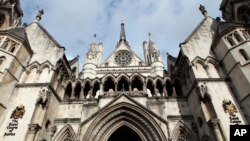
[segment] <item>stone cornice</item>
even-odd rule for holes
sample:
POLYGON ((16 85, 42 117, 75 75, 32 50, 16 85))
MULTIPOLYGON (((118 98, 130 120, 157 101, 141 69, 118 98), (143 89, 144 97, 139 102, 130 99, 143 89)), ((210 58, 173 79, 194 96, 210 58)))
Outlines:
POLYGON ((117 70, 113 69, 115 70, 97 70, 97 74, 105 74, 109 73, 114 74, 114 73, 116 74, 119 73, 117 74, 122 73, 135 73, 133 72, 142 73, 150 73, 151 70, 147 69, 136 69, 122 70, 117 70))
POLYGON ((20 88, 35 87, 49 87, 49 88, 60 103, 62 100, 61 99, 54 89, 51 85, 50 83, 25 83, 19 84, 21 83, 17 84, 16 83, 16 88, 20 88))
POLYGON ((191 87, 188 92, 186 97, 188 98, 191 93, 195 87, 196 87, 197 83, 202 82, 230 82, 231 81, 230 78, 226 77, 222 78, 196 78, 194 82, 193 82, 191 87))
POLYGON ((187 120, 191 121, 194 120, 194 119, 192 115, 169 115, 168 117, 167 115, 167 120, 178 120, 176 121, 183 120, 187 120))
POLYGON ((54 123, 80 123, 81 122, 81 118, 58 118, 54 120, 54 123))

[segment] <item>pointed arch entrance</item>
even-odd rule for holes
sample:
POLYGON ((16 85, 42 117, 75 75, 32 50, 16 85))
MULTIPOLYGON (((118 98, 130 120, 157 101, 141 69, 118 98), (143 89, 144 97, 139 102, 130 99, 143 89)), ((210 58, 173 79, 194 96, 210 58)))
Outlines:
MULTIPOLYGON (((150 114, 145 108, 125 102, 121 102, 103 110, 98 113, 95 117, 91 123, 85 123, 86 125, 91 124, 87 129, 85 133, 81 133, 83 136, 83 141, 115 141, 119 135, 124 134, 130 134, 130 140, 137 141, 167 141, 165 134, 163 132, 163 128, 165 131, 167 127, 165 122, 160 119, 155 119, 158 118, 150 114), (158 122, 162 122, 161 124, 158 122)), ((118 139, 121 140, 121 138, 118 139)))
POLYGON ((132 129, 125 125, 124 125, 120 127, 116 130, 116 131, 112 133, 110 137, 109 136, 108 141, 127 141, 131 140, 136 141, 142 141, 141 137, 133 130, 132 129))

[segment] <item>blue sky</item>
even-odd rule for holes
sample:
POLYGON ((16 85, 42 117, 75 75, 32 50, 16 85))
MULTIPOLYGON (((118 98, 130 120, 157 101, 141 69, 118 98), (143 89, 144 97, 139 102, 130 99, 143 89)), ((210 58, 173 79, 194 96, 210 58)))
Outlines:
POLYGON ((177 57, 179 50, 179 44, 184 41, 187 37, 201 21, 203 17, 198 8, 200 4, 204 5, 208 11, 208 15, 214 18, 222 15, 220 14, 219 7, 222 0, 72 0, 68 1, 62 0, 21 0, 21 5, 24 12, 23 23, 29 23, 33 22, 39 9, 44 9, 44 14, 40 22, 55 39, 63 46, 65 46, 67 58, 71 59, 79 54, 81 63, 85 55, 89 48, 90 43, 93 41, 93 35, 97 33, 97 41, 104 44, 103 60, 114 50, 119 37, 121 17, 125 17, 125 27, 127 39, 128 40, 133 51, 143 58, 143 53, 142 42, 148 40, 148 33, 150 32, 160 51, 165 65, 166 63, 166 54, 167 52, 177 57))

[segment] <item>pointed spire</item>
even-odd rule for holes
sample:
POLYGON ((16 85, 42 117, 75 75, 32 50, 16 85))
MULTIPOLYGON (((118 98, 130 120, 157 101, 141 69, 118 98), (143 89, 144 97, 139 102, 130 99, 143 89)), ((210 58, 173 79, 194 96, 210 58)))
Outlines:
POLYGON ((124 24, 125 26, 124 21, 124 17, 122 17, 121 21, 121 25, 120 38, 119 42, 124 41, 126 43, 127 43, 126 38, 124 24))
POLYGON ((151 35, 151 33, 148 33, 149 39, 149 45, 150 47, 153 43, 151 35))
POLYGON ((40 10, 39 10, 36 17, 36 21, 39 22, 41 20, 42 16, 44 13, 43 9, 42 9, 40 10))

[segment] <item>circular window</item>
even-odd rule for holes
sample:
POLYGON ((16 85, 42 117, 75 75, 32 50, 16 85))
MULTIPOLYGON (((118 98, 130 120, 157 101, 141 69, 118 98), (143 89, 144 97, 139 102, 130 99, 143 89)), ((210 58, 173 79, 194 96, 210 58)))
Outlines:
POLYGON ((132 55, 130 51, 124 50, 120 50, 122 51, 118 51, 115 56, 114 61, 115 59, 116 64, 123 66, 125 66, 129 65, 132 61, 132 55))

